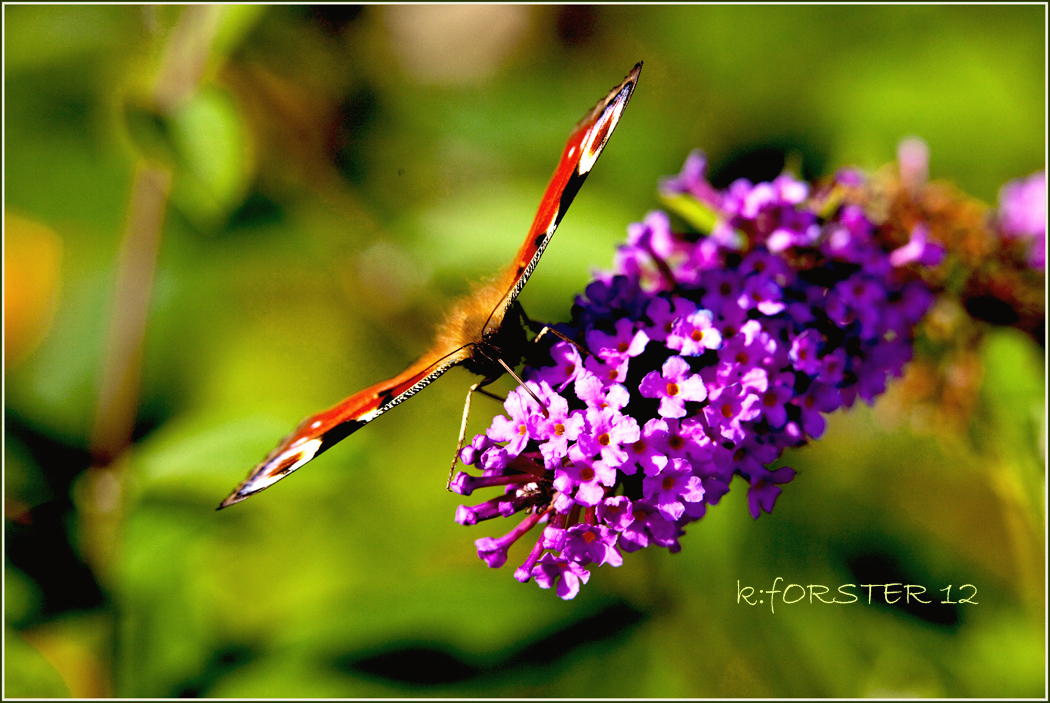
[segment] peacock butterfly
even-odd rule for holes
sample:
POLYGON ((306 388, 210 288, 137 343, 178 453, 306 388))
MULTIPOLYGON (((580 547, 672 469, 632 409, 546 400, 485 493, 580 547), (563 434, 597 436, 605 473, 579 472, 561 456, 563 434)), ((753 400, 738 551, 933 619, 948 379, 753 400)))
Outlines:
POLYGON ((510 325, 507 315, 525 285, 566 212, 617 125, 637 83, 642 65, 640 61, 623 80, 592 108, 572 130, 526 238, 511 265, 498 278, 457 303, 442 324, 431 349, 399 375, 365 389, 329 409, 304 419, 248 476, 218 507, 223 509, 273 485, 372 420, 412 396, 454 366, 461 365, 484 378, 468 391, 457 453, 462 449, 471 394, 508 372, 514 374, 510 363, 522 359, 526 336, 522 314, 510 325))

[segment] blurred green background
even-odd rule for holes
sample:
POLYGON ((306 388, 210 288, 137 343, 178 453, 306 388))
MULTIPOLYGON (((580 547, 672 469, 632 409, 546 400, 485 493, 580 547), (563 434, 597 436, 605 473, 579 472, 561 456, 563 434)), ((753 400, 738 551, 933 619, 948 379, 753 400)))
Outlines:
MULTIPOLYGON (((654 207, 656 178, 677 172, 690 148, 706 149, 718 185, 740 175, 769 179, 787 162, 811 179, 848 163, 870 169, 893 160, 899 139, 918 134, 931 145, 931 173, 992 204, 1001 183, 1045 167, 1045 7, 330 6, 178 7, 5 5, 5 692, 7 696, 692 696, 1045 696, 1044 351, 1022 335, 993 333, 978 351, 983 386, 961 428, 950 432, 890 402, 833 416, 825 439, 785 459, 800 471, 771 514, 753 522, 740 484, 683 539, 683 551, 628 554, 621 569, 600 568, 572 602, 511 578, 531 539, 497 572, 477 560, 472 540, 508 531, 507 520, 466 529, 452 522, 460 498, 443 490, 469 374, 458 369, 274 488, 220 514, 214 507, 299 419, 398 371, 427 347, 429 330, 449 302, 504 265, 519 245, 570 127, 640 59, 646 64, 630 108, 520 300, 533 319, 562 320, 594 268, 608 268, 627 225, 654 207), (938 599, 972 583, 977 605, 790 605, 771 610, 737 603, 737 585, 766 589, 783 584, 913 583, 938 599), (149 204, 166 207, 150 227, 149 204)), ((484 429, 498 405, 476 400, 472 431, 484 429)))

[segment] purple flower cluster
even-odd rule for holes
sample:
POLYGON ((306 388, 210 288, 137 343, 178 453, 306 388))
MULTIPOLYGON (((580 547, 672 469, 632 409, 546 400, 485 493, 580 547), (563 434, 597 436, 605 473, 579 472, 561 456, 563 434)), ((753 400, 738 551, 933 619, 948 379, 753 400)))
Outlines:
POLYGON ((738 180, 721 192, 707 183, 705 155, 694 151, 680 174, 660 184, 665 202, 703 233, 676 234, 666 213, 656 211, 628 229, 628 242, 617 251, 614 273, 600 275, 574 305, 572 324, 557 327, 565 338, 548 345, 550 363, 525 368, 526 386, 510 392, 501 415, 460 454, 463 462, 482 471, 480 476, 459 472, 452 489, 465 496, 480 488, 501 487, 503 492, 485 502, 457 509, 456 521, 465 525, 522 512, 526 517, 504 537, 477 539, 478 556, 493 568, 505 564, 509 547, 537 524, 543 532, 514 576, 571 599, 589 578, 588 564, 620 566, 624 554, 654 545, 678 552, 685 525, 697 520, 727 492, 735 475, 746 481, 751 516, 771 511, 783 485, 796 477, 792 467, 770 468, 786 448, 802 445, 825 432, 824 415, 861 399, 871 403, 912 356, 913 329, 933 302, 933 294, 917 277, 901 275, 909 266, 937 266, 945 255, 923 225, 915 226, 906 245, 893 248, 878 241, 876 228, 857 205, 843 204, 842 192, 860 185, 861 175, 845 170, 819 192, 786 173, 768 184, 738 180))

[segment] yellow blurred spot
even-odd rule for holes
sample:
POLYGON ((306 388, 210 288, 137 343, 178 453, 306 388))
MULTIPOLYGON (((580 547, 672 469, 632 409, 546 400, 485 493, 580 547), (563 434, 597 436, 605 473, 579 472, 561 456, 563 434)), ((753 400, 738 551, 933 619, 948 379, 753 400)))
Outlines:
POLYGON ((529 30, 531 8, 520 5, 501 5, 467 4, 463 5, 397 5, 384 8, 384 19, 391 36, 391 42, 407 73, 421 83, 440 84, 463 84, 481 80, 493 74, 529 30))
POLYGON ((62 246, 61 239, 53 230, 43 224, 5 210, 4 219, 4 341, 5 369, 15 366, 32 352, 44 338, 50 328, 59 299, 62 246))
POLYGON ((53 623, 21 632, 23 638, 39 652, 57 671, 68 688, 72 698, 105 698, 111 695, 109 679, 104 665, 96 651, 100 644, 96 624, 90 621, 74 622, 53 623))

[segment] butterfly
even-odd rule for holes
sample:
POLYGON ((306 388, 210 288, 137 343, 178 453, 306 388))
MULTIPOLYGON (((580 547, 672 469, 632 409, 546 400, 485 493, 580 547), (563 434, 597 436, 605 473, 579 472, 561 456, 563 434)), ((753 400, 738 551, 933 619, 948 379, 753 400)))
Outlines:
POLYGON ((573 128, 526 237, 511 265, 499 277, 456 304, 439 329, 431 349, 399 375, 365 389, 329 409, 305 419, 249 473, 248 477, 218 506, 221 510, 273 485, 388 410, 408 399, 454 366, 460 365, 484 378, 470 387, 467 397, 456 457, 463 445, 471 394, 508 372, 516 378, 509 360, 521 360, 527 339, 523 322, 527 320, 515 303, 566 212, 617 125, 637 83, 642 65, 639 61, 624 80, 595 105, 573 128), (518 319, 507 318, 513 307, 518 319))

